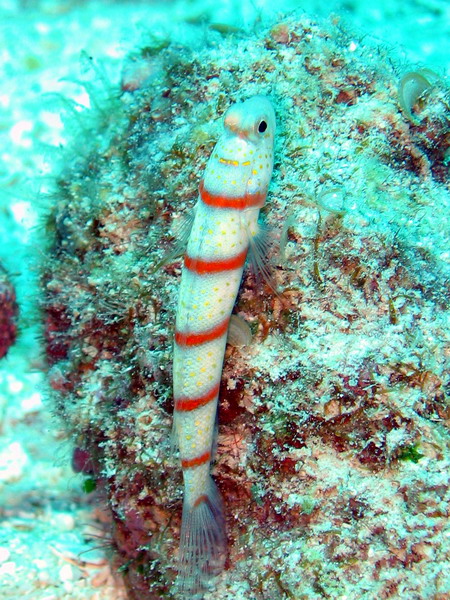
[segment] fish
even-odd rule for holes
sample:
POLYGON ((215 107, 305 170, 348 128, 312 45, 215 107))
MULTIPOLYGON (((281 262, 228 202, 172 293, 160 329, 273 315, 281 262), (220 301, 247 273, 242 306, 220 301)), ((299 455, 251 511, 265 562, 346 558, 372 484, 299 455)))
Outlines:
POLYGON ((264 206, 273 168, 273 152, 276 122, 274 109, 268 97, 258 95, 231 106, 224 115, 223 130, 206 165, 184 256, 176 316, 173 359, 174 437, 180 455, 184 489, 177 583, 179 591, 189 597, 200 594, 223 569, 227 552, 224 510, 220 494, 211 476, 211 467, 216 429, 216 417, 221 376, 231 314, 239 289, 248 252, 263 275, 267 274, 265 266, 263 229, 258 223, 259 210, 264 206))

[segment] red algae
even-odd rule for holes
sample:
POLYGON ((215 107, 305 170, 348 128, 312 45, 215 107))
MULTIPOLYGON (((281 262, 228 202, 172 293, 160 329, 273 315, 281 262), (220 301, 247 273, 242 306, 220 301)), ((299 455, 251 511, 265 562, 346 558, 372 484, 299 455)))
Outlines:
POLYGON ((18 305, 17 305, 15 289, 3 267, 0 264, 0 359, 6 356, 9 349, 15 342, 17 334, 18 305))

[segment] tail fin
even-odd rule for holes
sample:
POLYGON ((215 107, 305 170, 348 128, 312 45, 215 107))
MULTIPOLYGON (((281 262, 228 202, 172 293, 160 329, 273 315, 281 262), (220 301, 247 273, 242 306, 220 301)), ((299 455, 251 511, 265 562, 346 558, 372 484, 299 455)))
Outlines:
POLYGON ((226 553, 226 545, 225 522, 223 514, 222 502, 218 490, 210 476, 207 493, 200 496, 193 505, 188 505, 185 499, 183 507, 179 559, 179 571, 177 581, 177 586, 183 598, 201 597, 213 577, 221 572, 224 565, 226 553))

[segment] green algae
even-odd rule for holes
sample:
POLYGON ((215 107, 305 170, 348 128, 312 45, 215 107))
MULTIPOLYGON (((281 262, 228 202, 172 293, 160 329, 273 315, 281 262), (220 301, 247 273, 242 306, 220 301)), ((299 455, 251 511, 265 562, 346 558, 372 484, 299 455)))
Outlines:
POLYGON ((419 446, 418 444, 403 448, 398 455, 398 459, 404 461, 410 461, 417 464, 422 457, 423 459, 425 455, 419 452, 418 448, 419 446))

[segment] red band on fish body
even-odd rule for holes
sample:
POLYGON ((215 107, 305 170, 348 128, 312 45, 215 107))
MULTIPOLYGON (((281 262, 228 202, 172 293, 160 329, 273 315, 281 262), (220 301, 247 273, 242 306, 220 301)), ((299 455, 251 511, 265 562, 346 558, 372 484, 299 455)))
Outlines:
POLYGON ((194 458, 190 459, 182 459, 181 464, 183 469, 196 468, 194 467, 200 466, 210 461, 211 455, 210 451, 208 451, 203 454, 194 458))
POLYGON ((206 494, 202 494, 204 495, 199 496, 194 503, 194 507, 196 507, 203 503, 204 502, 208 502, 209 500, 208 496, 206 494))
POLYGON ((210 402, 215 399, 219 392, 219 383, 218 383, 203 395, 195 398, 184 397, 175 400, 175 410, 182 412, 188 412, 204 406, 210 402))
POLYGON ((226 333, 228 329, 229 319, 231 317, 227 317, 226 319, 214 327, 199 333, 185 333, 176 331, 175 336, 175 342, 180 346, 194 346, 206 343, 217 339, 226 333))
POLYGON ((227 208, 239 210, 254 207, 259 207, 263 206, 265 201, 267 192, 259 192, 242 196, 233 197, 214 194, 205 189, 203 179, 199 186, 199 192, 202 202, 207 205, 218 208, 227 208))
POLYGON ((216 260, 204 260, 197 258, 193 258, 186 254, 184 258, 184 264, 187 269, 200 275, 216 273, 237 269, 242 267, 245 262, 248 250, 247 249, 234 256, 226 259, 216 260))

